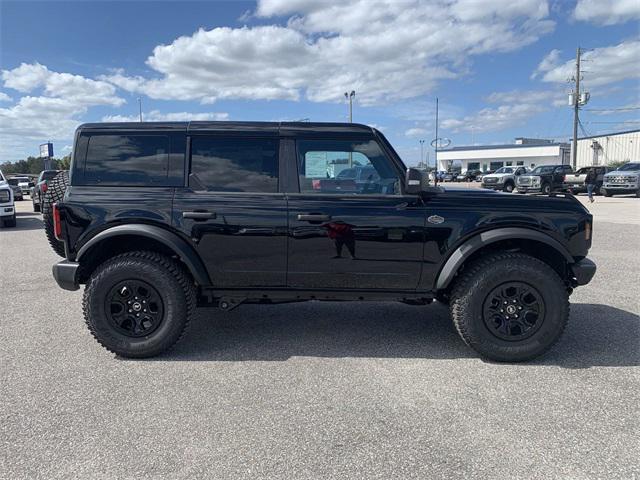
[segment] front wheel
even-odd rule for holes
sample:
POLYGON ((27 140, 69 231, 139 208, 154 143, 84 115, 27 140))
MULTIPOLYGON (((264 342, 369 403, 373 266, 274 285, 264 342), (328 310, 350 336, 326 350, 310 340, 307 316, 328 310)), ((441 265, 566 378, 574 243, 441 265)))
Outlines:
POLYGON ((195 286, 188 273, 173 259, 153 252, 138 251, 121 254, 106 261, 93 273, 86 286, 83 303, 85 321, 91 333, 104 348, 122 357, 143 358, 157 355, 169 349, 183 336, 195 308, 195 286))
POLYGON ((15 212, 11 217, 3 219, 2 221, 3 227, 6 227, 11 228, 16 227, 17 223, 16 221, 16 217, 15 212))
POLYGON ((526 361, 542 355, 556 343, 563 332, 569 317, 568 291, 558 274, 547 264, 531 256, 519 253, 500 253, 487 256, 471 264, 458 279, 452 290, 450 308, 454 325, 465 343, 477 351, 481 356, 495 361, 514 362, 526 361))
POLYGON ((550 184, 546 183, 542 185, 541 190, 543 194, 548 195, 551 193, 551 188, 550 184))
POLYGON ((609 191, 605 189, 601 189, 602 194, 606 197, 612 197, 612 193, 609 191))
POLYGON ((513 192, 514 188, 514 185, 511 183, 507 183, 504 187, 504 191, 509 193, 513 192))

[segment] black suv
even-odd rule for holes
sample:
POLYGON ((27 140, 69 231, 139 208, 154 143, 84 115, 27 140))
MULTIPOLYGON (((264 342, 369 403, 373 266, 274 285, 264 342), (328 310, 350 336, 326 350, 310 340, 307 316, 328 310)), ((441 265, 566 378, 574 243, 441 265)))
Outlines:
POLYGON ((159 354, 180 339, 197 305, 232 309, 245 302, 266 304, 312 300, 395 300, 414 305, 429 304, 434 298, 449 305, 454 324, 464 341, 485 357, 501 361, 522 361, 538 356, 552 346, 563 332, 569 313, 569 295, 574 287, 590 282, 596 267, 586 256, 591 245, 592 216, 573 196, 514 197, 486 191, 449 191, 426 185, 421 171, 406 168, 384 136, 378 130, 359 124, 212 122, 183 123, 111 123, 82 125, 77 131, 68 188, 62 202, 53 205, 54 231, 64 245, 66 259, 53 267, 53 275, 62 289, 75 290, 85 283, 83 306, 87 326, 106 349, 125 357, 146 357, 159 354), (341 172, 355 166, 366 173, 358 181, 341 172))

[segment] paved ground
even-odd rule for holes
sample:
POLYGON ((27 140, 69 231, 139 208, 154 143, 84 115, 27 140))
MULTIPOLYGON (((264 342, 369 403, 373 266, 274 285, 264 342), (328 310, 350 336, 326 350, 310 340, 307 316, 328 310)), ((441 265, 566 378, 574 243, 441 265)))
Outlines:
POLYGON ((39 215, 28 213, 30 201, 20 203, 17 229, 0 230, 0 478, 84 478, 319 478, 567 478, 640 479, 640 404, 639 385, 640 343, 639 294, 640 198, 600 199, 591 207, 596 216, 592 256, 600 267, 594 282, 574 293, 570 325, 560 343, 545 359, 528 364, 507 365, 482 362, 460 342, 442 306, 417 307, 388 303, 338 304, 297 304, 268 307, 245 306, 229 313, 201 310, 188 336, 170 355, 147 361, 121 360, 101 349, 84 328, 80 305, 81 292, 64 292, 55 286, 49 268, 57 260, 45 241, 39 215))

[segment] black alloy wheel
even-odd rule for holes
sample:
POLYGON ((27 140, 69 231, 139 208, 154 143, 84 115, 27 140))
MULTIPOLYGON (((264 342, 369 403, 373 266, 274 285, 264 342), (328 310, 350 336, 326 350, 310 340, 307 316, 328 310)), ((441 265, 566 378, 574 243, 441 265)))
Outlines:
POLYGON ((495 288, 487 295, 483 308, 483 320, 489 331, 498 338, 508 341, 518 341, 526 339, 535 333, 541 326, 544 320, 545 312, 545 306, 541 294, 532 286, 523 282, 508 282, 495 288))
POLYGON ((110 290, 106 297, 105 311, 116 330, 124 335, 135 338, 147 336, 155 331, 163 321, 164 311, 162 299, 157 290, 145 281, 130 279, 118 283, 110 290))

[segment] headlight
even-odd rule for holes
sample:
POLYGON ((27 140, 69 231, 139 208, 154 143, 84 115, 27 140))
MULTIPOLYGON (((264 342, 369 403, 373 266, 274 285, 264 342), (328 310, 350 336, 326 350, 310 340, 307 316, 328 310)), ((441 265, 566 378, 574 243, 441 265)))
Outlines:
POLYGON ((637 176, 629 176, 631 177, 627 177, 626 180, 630 182, 635 182, 637 180, 637 176))
POLYGON ((10 190, 0 190, 0 203, 5 203, 9 202, 11 197, 10 194, 10 190))
POLYGON ((503 183, 505 181, 505 177, 498 177, 497 180, 498 183, 503 183))

